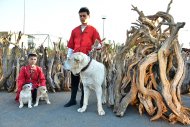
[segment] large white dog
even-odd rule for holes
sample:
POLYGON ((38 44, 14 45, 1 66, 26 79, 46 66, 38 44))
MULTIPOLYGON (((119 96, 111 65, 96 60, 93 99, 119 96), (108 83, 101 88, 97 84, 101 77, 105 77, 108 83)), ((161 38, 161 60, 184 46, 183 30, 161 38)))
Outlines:
POLYGON ((90 91, 93 90, 96 92, 97 99, 98 103, 97 101, 98 114, 101 115, 105 115, 105 111, 103 110, 102 103, 106 103, 106 86, 105 88, 106 84, 105 77, 106 76, 105 71, 105 67, 102 63, 95 61, 97 60, 92 59, 88 56, 85 54, 81 52, 76 52, 78 53, 73 53, 69 59, 64 63, 64 67, 66 70, 70 70, 74 75, 80 74, 80 77, 83 84, 84 92, 84 97, 83 106, 77 110, 79 111, 77 112, 85 112, 87 108, 90 91))

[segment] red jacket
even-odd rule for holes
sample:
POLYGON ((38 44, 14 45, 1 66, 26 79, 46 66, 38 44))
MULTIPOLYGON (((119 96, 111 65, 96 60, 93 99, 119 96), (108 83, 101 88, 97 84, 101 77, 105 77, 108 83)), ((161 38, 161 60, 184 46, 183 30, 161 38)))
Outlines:
POLYGON ((82 52, 86 54, 88 54, 91 50, 92 46, 94 43, 96 39, 101 43, 101 40, 99 34, 95 28, 93 26, 87 25, 83 32, 81 30, 81 26, 79 26, 72 30, 71 36, 69 41, 67 47, 73 49, 75 53, 76 52, 82 52))
POLYGON ((30 65, 26 66, 23 66, 20 71, 17 81, 18 87, 16 96, 15 100, 19 101, 17 100, 19 100, 20 91, 22 90, 22 86, 27 83, 32 83, 33 85, 33 89, 38 87, 41 86, 46 86, 46 80, 41 67, 37 66, 36 66, 33 68, 32 69, 30 65))

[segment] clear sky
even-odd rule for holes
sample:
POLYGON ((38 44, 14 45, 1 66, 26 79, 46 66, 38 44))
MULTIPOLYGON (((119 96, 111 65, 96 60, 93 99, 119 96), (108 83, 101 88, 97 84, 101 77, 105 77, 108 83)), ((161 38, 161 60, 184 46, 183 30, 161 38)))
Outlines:
MULTIPOLYGON (((138 16, 135 11, 131 11, 131 5, 137 6, 139 10, 143 11, 145 15, 152 15, 159 11, 166 11, 168 4, 170 0, 25 0, 25 25, 23 25, 24 20, 24 0, 0 0, 0 10, 1 14, 0 23, 0 31, 10 31, 14 32, 23 31, 23 26, 26 34, 49 34, 55 37, 61 37, 65 40, 68 40, 72 29, 80 24, 78 13, 78 11, 81 7, 85 6, 89 8, 91 13, 90 24, 96 27, 99 32, 101 37, 103 36, 103 22, 102 17, 106 16, 104 24, 104 35, 107 39, 111 40, 115 40, 117 42, 124 43, 126 39, 126 30, 129 30, 132 22, 136 22, 138 16)), ((189 26, 190 28, 190 8, 187 0, 173 0, 171 7, 170 14, 172 14, 175 22, 187 22, 184 28, 180 30, 179 39, 181 43, 184 43, 184 46, 190 48, 189 42, 190 42, 189 36, 190 31, 189 26)))

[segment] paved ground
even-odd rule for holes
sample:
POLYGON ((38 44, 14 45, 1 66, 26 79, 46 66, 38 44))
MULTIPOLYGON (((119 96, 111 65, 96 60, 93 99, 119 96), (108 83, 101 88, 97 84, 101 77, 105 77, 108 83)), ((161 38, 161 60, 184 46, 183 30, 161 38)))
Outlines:
MULTIPOLYGON (((158 120, 150 123, 150 117, 145 114, 140 116, 136 108, 129 106, 126 111, 126 114, 121 118, 116 117, 110 108, 104 106, 106 114, 105 116, 98 116, 96 109, 96 99, 94 94, 90 95, 89 107, 85 113, 78 113, 77 110, 79 108, 79 104, 68 108, 66 108, 63 106, 68 100, 70 96, 70 92, 65 92, 49 93, 50 100, 52 104, 50 105, 45 104, 45 102, 40 102, 39 107, 33 107, 32 109, 28 109, 26 106, 21 109, 18 108, 19 104, 14 101, 15 93, 9 93, 0 91, 0 127, 175 127, 184 127, 184 125, 178 124, 173 125, 163 120, 158 120)), ((186 106, 190 107, 190 96, 183 96, 183 101, 186 106)), ((77 99, 79 103, 80 92, 77 99)))

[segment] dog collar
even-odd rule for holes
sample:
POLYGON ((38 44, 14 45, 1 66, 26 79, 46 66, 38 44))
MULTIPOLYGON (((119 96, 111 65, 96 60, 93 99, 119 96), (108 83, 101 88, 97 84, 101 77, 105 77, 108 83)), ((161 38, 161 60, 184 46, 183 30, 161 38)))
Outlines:
POLYGON ((89 66, 92 60, 91 56, 90 59, 90 61, 88 63, 81 71, 82 72, 86 70, 89 66))

